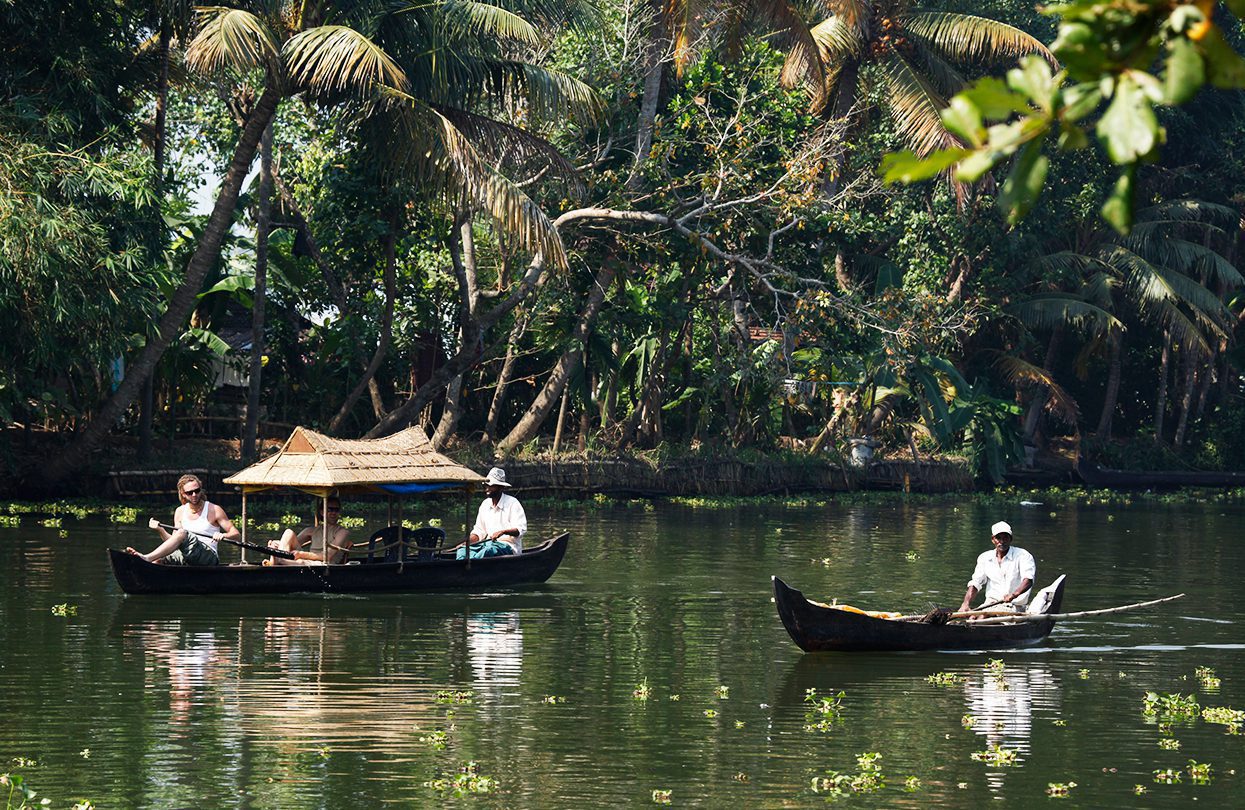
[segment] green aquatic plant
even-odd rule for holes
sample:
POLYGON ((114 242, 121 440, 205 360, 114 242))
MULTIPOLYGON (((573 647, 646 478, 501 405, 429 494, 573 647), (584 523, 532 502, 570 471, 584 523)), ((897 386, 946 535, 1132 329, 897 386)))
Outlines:
POLYGON ((926 677, 925 681, 930 684, 938 686, 954 686, 963 683, 967 678, 960 674, 948 671, 932 674, 926 677))
POLYGON ((815 688, 810 688, 806 691, 804 700, 806 708, 804 731, 809 732, 828 732, 834 724, 842 720, 842 703, 846 693, 841 691, 835 695, 818 695, 815 688))
POLYGON ((1018 764, 1018 750, 1005 748, 998 744, 995 744, 983 751, 973 752, 970 756, 974 760, 999 767, 1009 767, 1018 764))
POLYGON ((298 525, 304 520, 299 514, 287 513, 281 516, 280 523, 289 526, 298 525))
POLYGON ((1195 674, 1203 689, 1210 691, 1217 691, 1221 685, 1221 679, 1215 676, 1214 670, 1208 667, 1199 666, 1195 670, 1195 674))
POLYGON ((672 790, 654 789, 651 793, 651 802, 658 804, 672 804, 672 790))
POLYGON ((23 810, 50 803, 47 799, 36 801, 36 792, 27 785, 22 775, 3 773, 0 776, 0 792, 7 792, 6 810, 23 810))
POLYGON ((961 725, 965 728, 973 728, 977 721, 977 719, 974 715, 966 714, 961 717, 961 725))
POLYGON ((11 762, 15 767, 22 768, 28 768, 37 767, 39 764, 37 760, 32 758, 19 755, 12 758, 11 762))
POLYGON ((1143 795, 1148 793, 1148 788, 1141 784, 1135 784, 1133 788, 1133 793, 1136 795, 1143 795))
POLYGON ((736 729, 743 729, 745 726, 745 722, 741 720, 737 720, 734 725, 736 729))
POLYGON ((1245 725, 1245 711, 1226 707, 1205 707, 1201 713, 1202 719, 1207 722, 1227 725, 1229 734, 1239 734, 1242 726, 1245 725))
POLYGON ((1052 721, 1053 726, 1061 727, 1065 727, 1067 725, 1067 721, 1061 718, 1058 718, 1052 721))
POLYGON ((881 752, 865 752, 857 755, 858 773, 848 774, 831 771, 821 777, 813 777, 812 788, 814 792, 827 794, 832 797, 839 797, 854 793, 873 793, 885 788, 885 779, 881 769, 881 752))
POLYGON ((918 553, 914 550, 910 550, 905 553, 905 559, 910 562, 917 561, 919 557, 918 553))
POLYGON ((1153 771, 1153 781, 1157 783, 1170 784, 1178 783, 1182 781, 1182 776, 1180 771, 1167 768, 1169 769, 1157 769, 1153 771))
POLYGON ((52 614, 61 617, 75 616, 78 612, 78 606, 66 603, 63 603, 52 606, 51 610, 52 614))
POLYGON ((704 710, 704 716, 711 719, 717 717, 717 711, 713 709, 708 709, 704 710))
POLYGON ((38 521, 40 525, 50 528, 60 528, 62 524, 62 519, 58 517, 51 517, 53 518, 48 518, 38 521))
POLYGON ((719 699, 727 699, 729 696, 729 687, 724 685, 719 685, 716 690, 716 694, 719 699))
POLYGON ((20 517, 16 515, 0 515, 0 527, 9 528, 16 528, 20 527, 20 517))
POLYGON ((905 779, 903 791, 908 792, 918 792, 921 788, 921 781, 917 776, 913 775, 905 779))
POLYGON ((449 740, 449 733, 443 729, 435 729, 426 735, 418 738, 420 742, 430 747, 435 750, 446 750, 449 740))
POLYGON ((348 516, 340 517, 338 522, 342 527, 350 529, 356 529, 361 528, 366 525, 366 519, 362 517, 348 516))
POLYGON ((1192 759, 1188 761, 1187 770, 1192 781, 1196 784, 1208 784, 1211 780, 1212 767, 1210 763, 1199 763, 1192 759))
POLYGON ((646 701, 652 696, 652 689, 649 685, 646 677, 641 683, 637 684, 632 693, 633 698, 640 701, 646 701))
POLYGON ((1179 740, 1172 738, 1162 738, 1158 740, 1158 746, 1166 750, 1177 750, 1182 746, 1179 740))
POLYGON ((989 659, 984 665, 986 672, 990 675, 997 677, 1003 675, 1005 669, 1005 665, 1003 659, 989 659))
POLYGON ((1077 786, 1077 782, 1071 781, 1067 783, 1049 783, 1045 792, 1049 796, 1056 798, 1065 798, 1069 797, 1071 790, 1077 786))
POLYGON ((565 703, 566 698, 562 696, 548 695, 543 697, 541 702, 544 704, 555 705, 561 703, 565 703))
POLYGON ((1143 702, 1143 714, 1148 717, 1155 717, 1166 720, 1192 720, 1198 716, 1200 708, 1196 700, 1192 695, 1186 696, 1177 693, 1161 694, 1154 692, 1146 692, 1143 702))
POLYGON ((139 517, 139 510, 133 507, 117 506, 108 507, 108 520, 113 523, 124 524, 133 524, 137 522, 139 517))
POLYGON ((471 761, 461 766, 457 775, 452 778, 441 777, 424 782, 424 786, 430 788, 440 794, 460 798, 472 795, 489 793, 497 788, 498 782, 490 777, 482 776, 478 773, 478 763, 471 761))
POLYGON ((438 690, 434 696, 435 702, 439 704, 452 704, 457 705, 474 703, 474 693, 469 690, 438 690))
POLYGON ((1078 671, 1078 676, 1082 679, 1088 679, 1090 670, 1083 668, 1078 671))

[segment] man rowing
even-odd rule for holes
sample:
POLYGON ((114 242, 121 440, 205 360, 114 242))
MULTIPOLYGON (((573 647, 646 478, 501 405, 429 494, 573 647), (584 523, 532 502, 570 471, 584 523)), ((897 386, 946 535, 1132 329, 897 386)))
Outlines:
POLYGON ((971 601, 984 590, 984 601, 982 607, 989 606, 1004 610, 1022 611, 1028 604, 1036 574, 1036 563, 1032 555, 1024 549, 1012 546, 1012 530, 1007 522, 1002 521, 992 524, 991 537, 994 548, 978 556, 975 569, 958 612, 968 611, 971 601))
POLYGON ((494 467, 489 472, 484 481, 487 496, 480 505, 475 523, 466 544, 458 548, 456 556, 459 560, 466 559, 469 553, 471 559, 522 553, 522 536, 527 530, 527 519, 523 508, 517 499, 503 491, 511 487, 502 468, 494 467))
POLYGON ((236 540, 240 533, 222 508, 207 501, 201 480, 193 474, 182 475, 178 482, 178 493, 181 504, 174 513, 174 530, 171 534, 153 517, 148 525, 160 534, 162 543, 149 554, 142 554, 130 546, 126 548, 126 552, 142 557, 145 561, 176 565, 219 565, 218 542, 222 539, 236 540))

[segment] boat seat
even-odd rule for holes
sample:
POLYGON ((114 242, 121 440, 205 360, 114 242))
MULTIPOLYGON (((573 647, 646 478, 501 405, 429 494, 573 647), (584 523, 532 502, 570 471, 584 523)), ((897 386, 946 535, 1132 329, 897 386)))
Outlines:
POLYGON ((414 530, 408 530, 405 534, 404 558, 408 560, 431 561, 443 547, 446 535, 443 529, 436 527, 422 527, 414 530))
POLYGON ((1029 605, 1026 612, 1035 615, 1046 613, 1051 611, 1052 607, 1056 609, 1059 607, 1053 604, 1057 592, 1059 588, 1066 576, 1061 574, 1052 584, 1041 590, 1034 596, 1029 605))
POLYGON ((378 530, 369 538, 366 559, 368 563, 377 562, 422 561, 431 560, 442 547, 446 536, 443 529, 435 527, 424 527, 412 529, 394 525, 378 530))

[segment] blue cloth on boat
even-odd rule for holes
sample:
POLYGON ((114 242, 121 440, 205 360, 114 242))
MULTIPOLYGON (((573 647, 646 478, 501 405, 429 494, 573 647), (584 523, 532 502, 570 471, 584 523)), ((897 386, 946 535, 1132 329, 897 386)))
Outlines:
MULTIPOLYGON (((471 559, 479 559, 494 556, 513 555, 515 552, 513 547, 508 543, 496 540, 487 540, 469 546, 471 559)), ((464 546, 458 549, 455 559, 462 560, 466 559, 468 547, 464 546)))

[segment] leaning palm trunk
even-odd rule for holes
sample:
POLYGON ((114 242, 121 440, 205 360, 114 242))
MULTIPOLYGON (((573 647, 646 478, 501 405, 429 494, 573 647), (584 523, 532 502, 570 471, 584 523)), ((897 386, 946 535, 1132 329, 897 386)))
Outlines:
POLYGON ((637 124, 634 161, 626 186, 632 190, 638 188, 641 176, 640 171, 651 150, 656 114, 660 96, 667 52, 669 48, 669 38, 660 2, 650 2, 653 15, 645 57, 643 94, 637 124))
POLYGON ((257 151, 262 134, 275 113, 281 94, 270 85, 266 85, 242 131, 212 211, 198 245, 187 266, 186 274, 159 322, 155 335, 138 354, 115 392, 65 450, 47 463, 42 463, 34 473, 36 483, 47 486, 61 480, 71 472, 80 469, 88 454, 98 446, 132 403, 171 342, 182 332, 187 319, 195 305, 205 277, 219 259, 224 238, 231 226, 240 191, 257 151))
POLYGON ((518 423, 497 446, 499 451, 507 452, 530 440, 540 428, 563 393, 569 379, 579 370, 583 359, 582 346, 601 307, 607 290, 612 285, 616 271, 615 264, 607 261, 598 272, 582 313, 570 338, 572 349, 568 349, 559 359, 546 382, 518 423))
POLYGON ((507 390, 513 373, 518 342, 524 330, 525 319, 521 315, 515 322, 509 334, 505 356, 497 380, 487 417, 481 444, 490 444, 494 442, 501 410, 505 403, 507 390))

